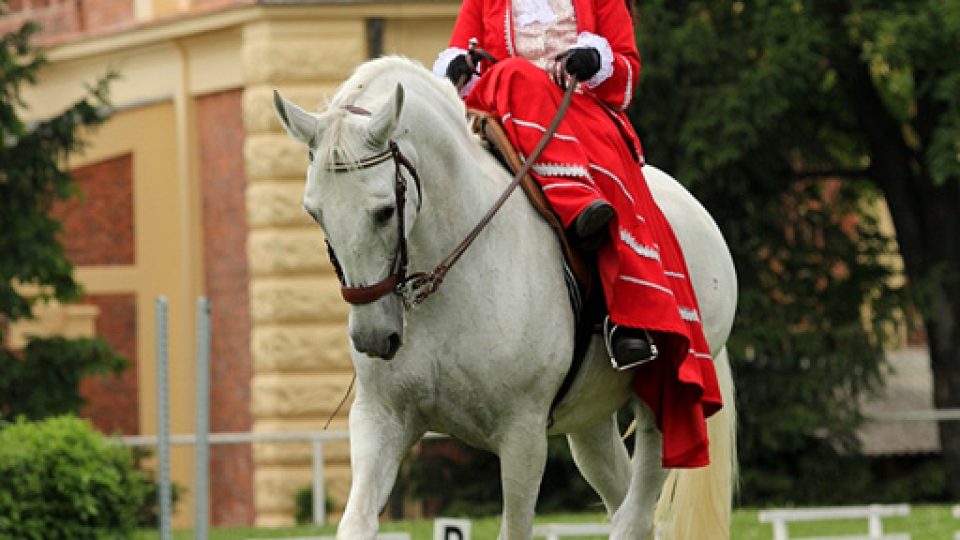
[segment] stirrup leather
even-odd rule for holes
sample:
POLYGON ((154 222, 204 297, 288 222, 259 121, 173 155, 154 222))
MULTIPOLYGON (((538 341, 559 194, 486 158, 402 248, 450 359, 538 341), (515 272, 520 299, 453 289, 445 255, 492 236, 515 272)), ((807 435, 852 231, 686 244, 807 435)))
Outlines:
POLYGON ((651 355, 648 357, 626 365, 620 365, 615 356, 612 343, 614 334, 621 326, 611 323, 609 315, 604 318, 603 327, 603 337, 607 352, 612 366, 615 370, 622 371, 628 370, 654 360, 658 357, 658 350, 648 331, 644 330, 647 340, 650 345, 651 355))

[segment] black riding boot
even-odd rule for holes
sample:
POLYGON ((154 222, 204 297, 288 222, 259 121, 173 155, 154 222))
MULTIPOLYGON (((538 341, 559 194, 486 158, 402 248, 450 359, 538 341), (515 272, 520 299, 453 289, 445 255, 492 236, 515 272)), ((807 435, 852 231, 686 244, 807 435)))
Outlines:
POLYGON ((618 370, 627 370, 638 366, 655 359, 659 353, 653 341, 649 332, 645 330, 619 326, 610 323, 609 316, 604 320, 604 338, 608 353, 613 367, 618 370))
POLYGON ((608 224, 615 214, 613 207, 603 200, 596 200, 583 209, 575 219, 569 231, 573 237, 575 247, 588 252, 597 250, 609 236, 607 229, 608 224))

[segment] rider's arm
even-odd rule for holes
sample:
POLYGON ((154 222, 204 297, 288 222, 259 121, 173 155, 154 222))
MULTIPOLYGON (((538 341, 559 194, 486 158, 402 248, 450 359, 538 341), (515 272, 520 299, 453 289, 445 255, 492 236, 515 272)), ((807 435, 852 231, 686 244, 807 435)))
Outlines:
POLYGON ((632 19, 624 1, 620 0, 597 1, 598 8, 597 19, 597 34, 583 33, 579 36, 577 46, 593 46, 600 52, 601 60, 600 71, 585 84, 601 99, 616 109, 621 110, 626 108, 629 104, 638 80, 641 64, 635 41, 632 19))
MULTIPOLYGON (((433 66, 433 72, 439 76, 445 77, 450 63, 457 57, 468 53, 469 43, 471 38, 483 39, 483 27, 482 8, 483 0, 464 0, 460 8, 448 48, 440 52, 433 66)), ((476 77, 472 77, 461 91, 461 95, 466 95, 476 82, 476 77)))
POLYGON ((465 53, 469 46, 470 38, 476 38, 479 42, 480 47, 484 47, 484 28, 482 12, 483 0, 464 0, 461 5, 458 15, 451 37, 449 45, 452 48, 463 49, 465 53))

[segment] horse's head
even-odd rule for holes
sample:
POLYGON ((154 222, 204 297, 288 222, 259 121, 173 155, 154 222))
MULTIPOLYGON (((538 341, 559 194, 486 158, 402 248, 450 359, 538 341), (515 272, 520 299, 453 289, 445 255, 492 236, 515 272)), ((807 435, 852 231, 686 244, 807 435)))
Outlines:
POLYGON ((370 356, 390 360, 401 346, 404 327, 403 306, 400 297, 392 291, 406 267, 406 239, 415 220, 421 196, 407 169, 398 177, 404 157, 399 148, 410 157, 413 149, 405 147, 398 128, 404 97, 403 87, 398 84, 379 107, 370 112, 358 107, 333 106, 323 114, 309 113, 275 93, 276 112, 288 133, 308 147, 310 160, 303 200, 304 208, 323 230, 340 277, 345 299, 352 304, 349 323, 349 333, 355 349, 370 356), (406 182, 410 183, 409 189, 399 187, 406 182))

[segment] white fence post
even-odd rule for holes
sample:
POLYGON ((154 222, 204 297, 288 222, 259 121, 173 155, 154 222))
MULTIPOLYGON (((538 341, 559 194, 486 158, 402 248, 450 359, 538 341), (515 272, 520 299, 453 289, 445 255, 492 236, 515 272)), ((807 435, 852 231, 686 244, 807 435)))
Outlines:
POLYGON ((883 536, 883 531, 881 517, 879 514, 879 505, 871 505, 870 508, 871 513, 868 517, 868 534, 871 539, 881 539, 883 536))
POLYGON ((789 540, 787 524, 783 521, 775 521, 773 524, 774 540, 789 540))
POLYGON ((158 493, 159 501, 159 512, 160 540, 171 540, 171 486, 170 479, 168 399, 169 390, 168 369, 168 327, 167 323, 168 303, 165 297, 161 296, 156 299, 155 307, 156 321, 156 336, 157 402, 157 449, 159 485, 158 493))
POLYGON ((194 536, 195 540, 208 540, 209 510, 209 449, 210 377, 210 305, 207 298, 201 296, 197 301, 197 343, 196 390, 197 394, 195 462, 194 497, 195 495, 194 536))
POLYGON ((313 521, 315 525, 320 526, 324 525, 326 520, 326 510, 325 505, 326 501, 324 477, 324 454, 323 441, 317 437, 312 440, 313 454, 313 521))

